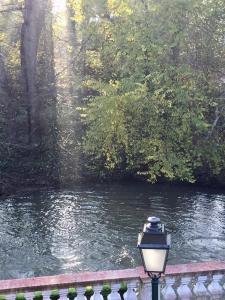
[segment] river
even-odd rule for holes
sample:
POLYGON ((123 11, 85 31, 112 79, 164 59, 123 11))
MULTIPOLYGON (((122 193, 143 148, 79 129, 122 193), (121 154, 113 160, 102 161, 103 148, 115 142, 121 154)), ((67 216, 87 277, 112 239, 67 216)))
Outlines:
POLYGON ((22 192, 15 195, 0 198, 0 279, 16 278, 78 272, 114 269, 131 268, 141 264, 139 252, 136 247, 137 235, 148 215, 158 215, 165 224, 172 236, 172 248, 169 255, 169 263, 173 264, 225 259, 225 192, 192 186, 151 185, 143 183, 125 183, 108 185, 80 186, 70 190, 53 191, 49 190, 22 192))

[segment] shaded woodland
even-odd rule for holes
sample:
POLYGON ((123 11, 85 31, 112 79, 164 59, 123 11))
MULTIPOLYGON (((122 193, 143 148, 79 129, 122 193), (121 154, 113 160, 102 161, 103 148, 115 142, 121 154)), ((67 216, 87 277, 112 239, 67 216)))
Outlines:
POLYGON ((21 187, 48 186, 70 186, 78 182, 84 182, 92 180, 119 180, 125 178, 139 178, 154 183, 160 181, 185 182, 224 185, 225 178, 225 3, 221 0, 40 0, 1 0, 0 7, 0 193, 11 191, 21 187))

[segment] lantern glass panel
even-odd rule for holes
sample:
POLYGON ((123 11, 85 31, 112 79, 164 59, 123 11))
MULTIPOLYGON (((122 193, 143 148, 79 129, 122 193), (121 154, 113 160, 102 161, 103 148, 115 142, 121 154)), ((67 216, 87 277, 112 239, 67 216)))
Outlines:
POLYGON ((141 249, 144 263, 145 269, 147 272, 152 272, 163 273, 164 271, 166 261, 167 257, 168 250, 166 249, 141 249))

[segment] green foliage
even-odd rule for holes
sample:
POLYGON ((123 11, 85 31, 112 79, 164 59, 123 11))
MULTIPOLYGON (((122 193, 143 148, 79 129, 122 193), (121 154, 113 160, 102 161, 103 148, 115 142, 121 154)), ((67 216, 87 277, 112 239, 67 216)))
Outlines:
POLYGON ((17 293, 16 296, 16 300, 26 300, 25 295, 24 293, 17 293))
POLYGON ((53 300, 58 300, 60 297, 58 289, 55 289, 51 291, 50 299, 53 300))
POLYGON ((94 292, 91 286, 89 286, 86 288, 85 295, 87 298, 87 299, 91 299, 90 298, 94 293, 94 292))
POLYGON ((107 300, 108 295, 111 293, 111 288, 109 284, 104 284, 103 288, 101 292, 101 296, 102 295, 104 300, 107 300))
POLYGON ((43 300, 43 297, 42 292, 38 291, 37 290, 34 294, 34 296, 33 300, 43 300))
MULTIPOLYGON (((111 293, 111 288, 109 284, 104 284, 102 289, 101 293, 104 299, 106 300, 108 295, 111 293)), ((68 291, 67 298, 68 296, 69 300, 74 300, 77 295, 76 289, 74 288, 69 288, 68 291)), ((50 299, 53 300, 57 300, 60 298, 59 291, 58 289, 55 289, 51 291, 50 299)), ((93 289, 91 286, 87 286, 89 287, 86 287, 85 295, 87 298, 89 300, 94 293, 93 289)), ((40 291, 36 291, 35 290, 33 299, 36 300, 42 300, 43 298, 42 292, 40 291)), ((123 297, 123 294, 127 291, 127 287, 125 283, 121 283, 121 286, 119 292, 122 297, 123 297)), ((25 295, 24 293, 17 293, 16 296, 16 300, 26 300, 25 295)), ((6 300, 6 296, 2 294, 0 296, 0 300, 6 300)))
POLYGON ((2 294, 0 294, 0 300, 6 300, 6 296, 2 294))
POLYGON ((83 85, 89 94, 89 100, 84 116, 84 122, 87 129, 84 141, 84 150, 88 158, 88 169, 95 175, 106 176, 119 174, 141 176, 152 182, 162 179, 193 182, 204 176, 206 181, 219 176, 225 171, 224 154, 225 143, 224 128, 224 83, 222 79, 225 48, 224 37, 225 5, 220 1, 183 0, 157 1, 150 0, 141 2, 123 1, 116 5, 117 1, 109 1, 102 18, 99 22, 83 23, 85 30, 92 32, 92 37, 87 47, 86 56, 87 72, 83 85))
MULTIPOLYGON (((24 21, 22 12, 2 14, 0 20, 0 127, 0 193, 22 185, 56 185, 60 183, 69 184, 81 179, 81 169, 85 178, 119 178, 127 176, 141 177, 151 182, 161 180, 194 182, 198 180, 205 182, 215 181, 224 184, 225 174, 225 91, 224 68, 225 46, 225 6, 223 0, 81 0, 68 0, 68 14, 60 13, 60 18, 51 16, 50 1, 46 1, 46 15, 39 41, 35 79, 37 94, 33 108, 37 109, 37 123, 40 123, 40 143, 29 144, 29 106, 26 98, 24 78, 21 78, 21 53, 22 45, 20 28, 24 21), (65 57, 60 56, 60 48, 65 49, 65 57)), ((0 5, 3 9, 8 0, 4 0, 0 5)), ((71 300, 75 292, 71 292, 71 300)))
POLYGON ((68 291, 67 298, 68 296, 69 300, 75 300, 73 299, 77 296, 76 289, 74 288, 69 288, 68 291))

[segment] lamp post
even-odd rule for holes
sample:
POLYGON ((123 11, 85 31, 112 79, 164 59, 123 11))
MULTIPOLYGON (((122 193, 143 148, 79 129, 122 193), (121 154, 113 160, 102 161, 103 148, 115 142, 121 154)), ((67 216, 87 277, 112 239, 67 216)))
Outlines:
POLYGON ((140 250, 143 263, 145 271, 152 280, 152 300, 158 300, 159 296, 158 287, 160 275, 165 272, 166 265, 169 251, 170 247, 170 235, 166 233, 165 227, 160 221, 160 219, 156 217, 148 217, 148 223, 144 225, 143 231, 138 235, 138 242, 137 246, 140 250))

